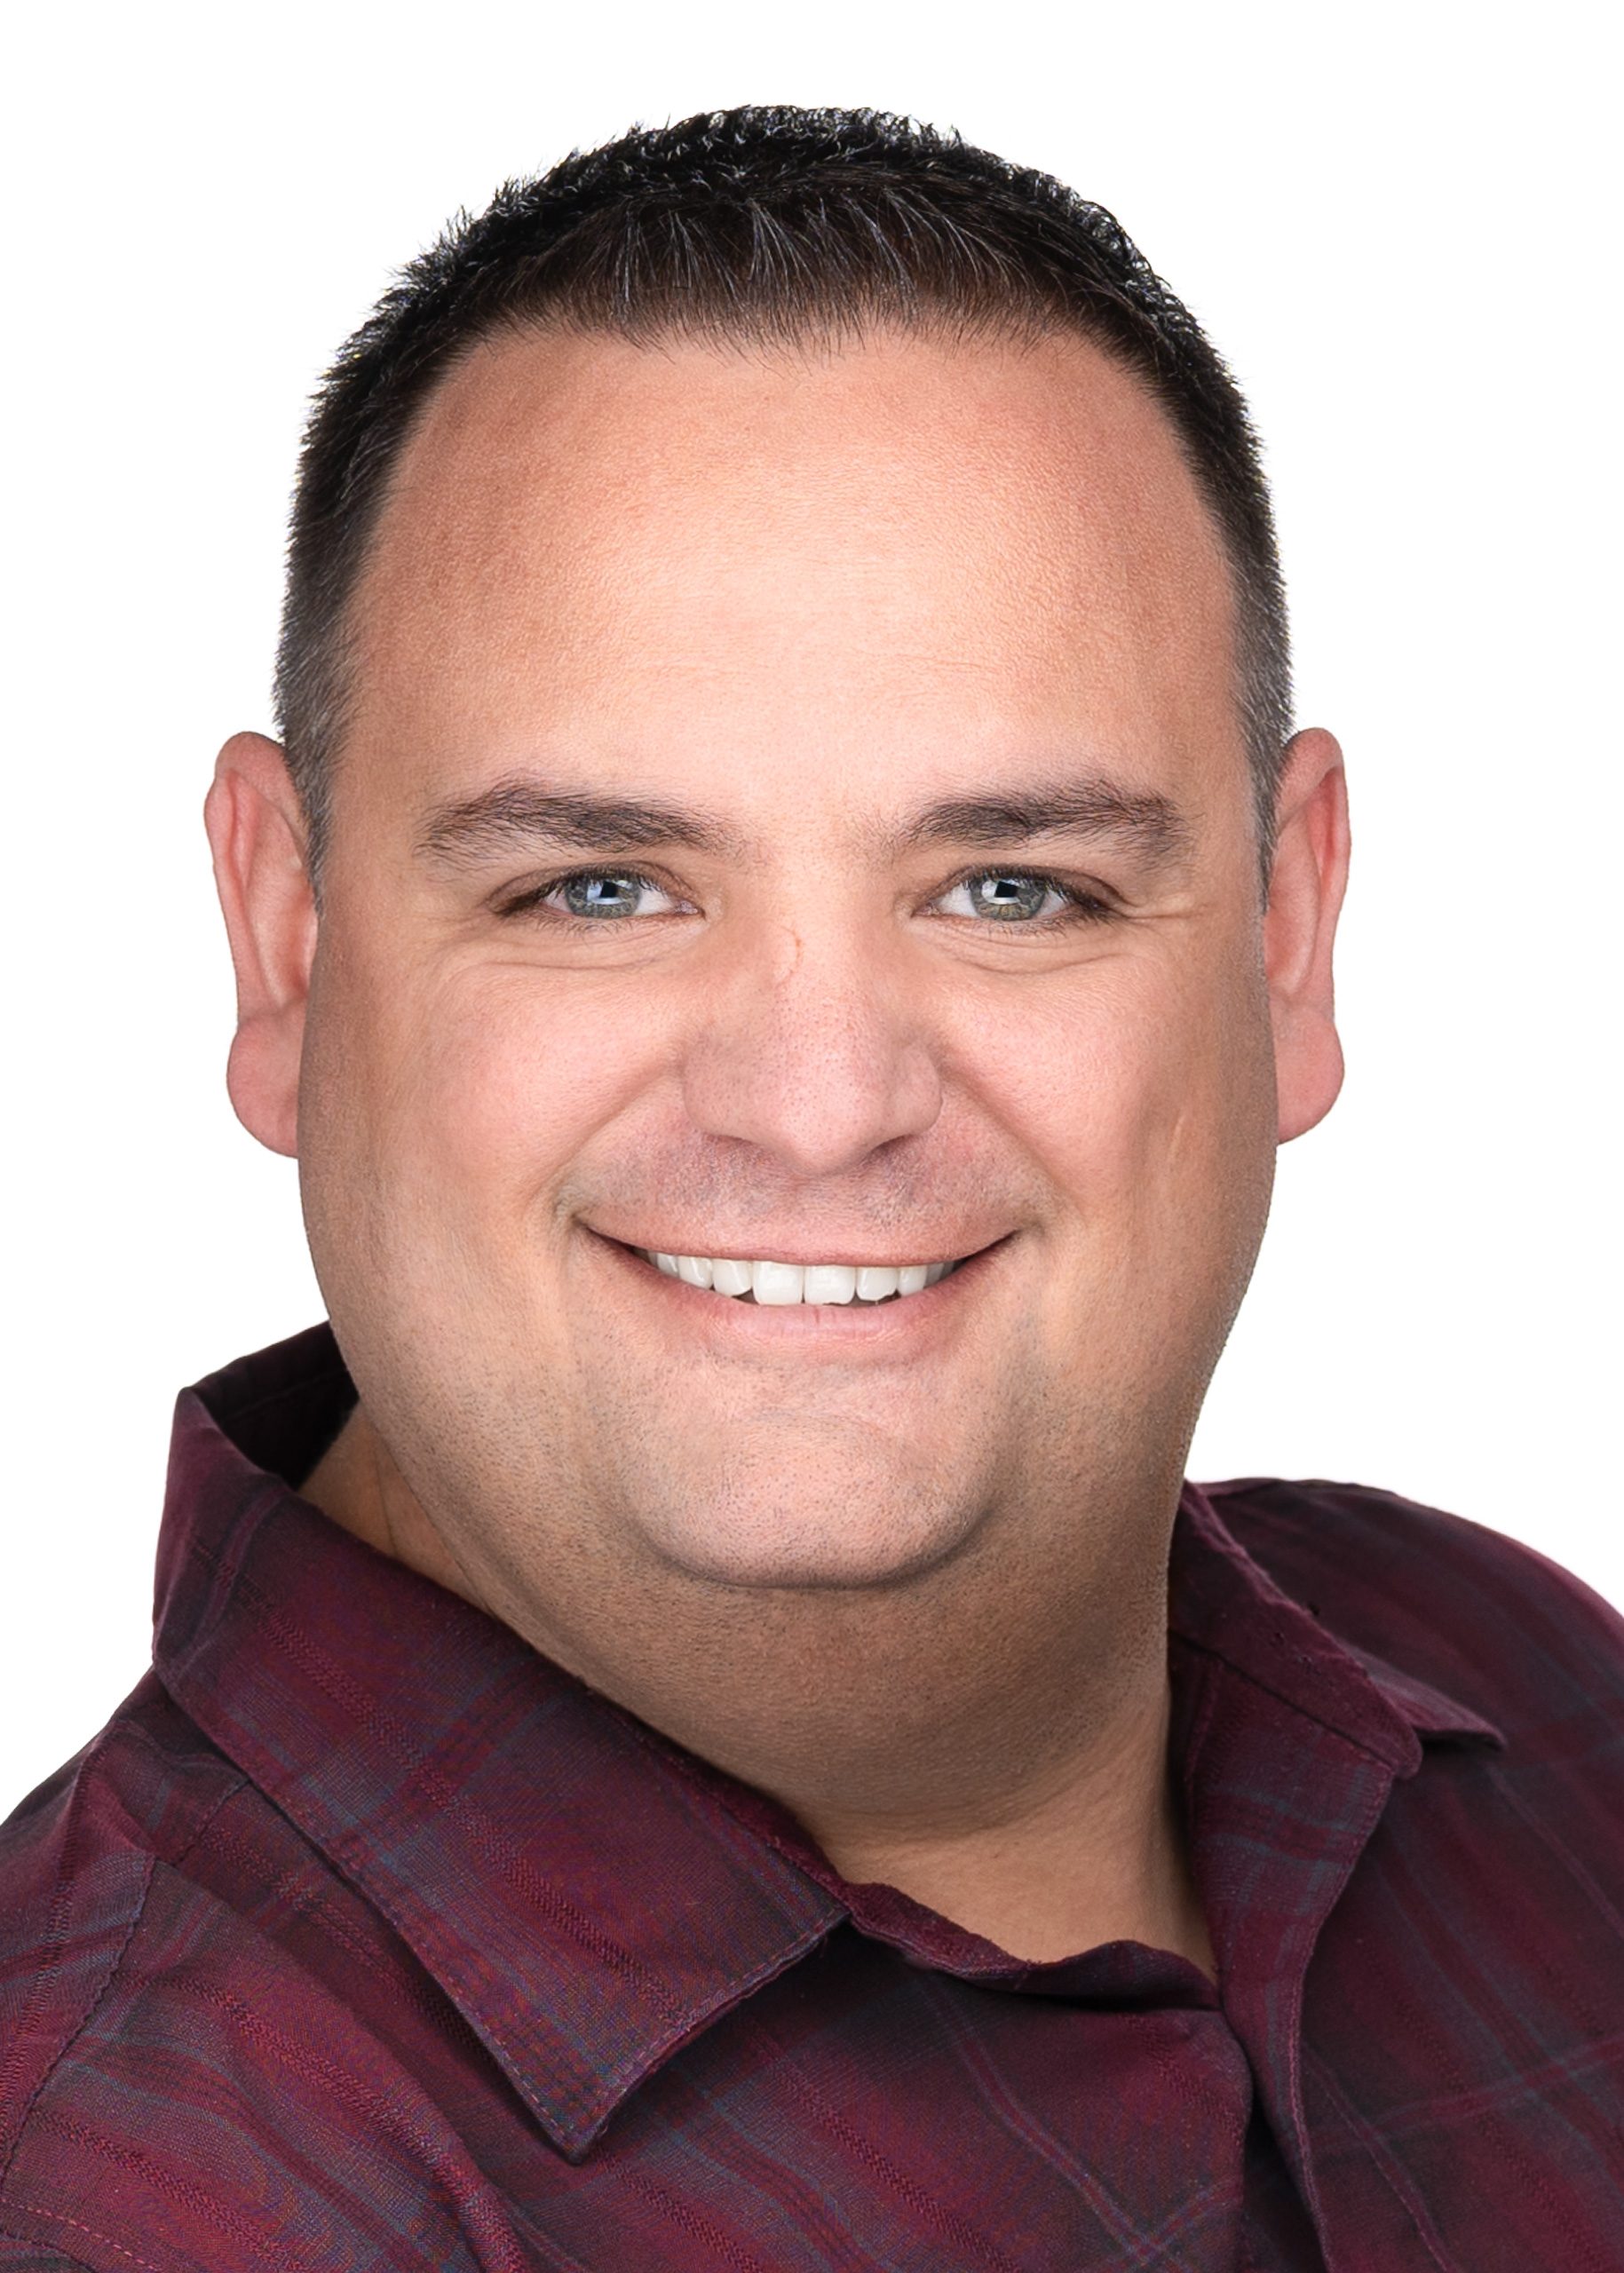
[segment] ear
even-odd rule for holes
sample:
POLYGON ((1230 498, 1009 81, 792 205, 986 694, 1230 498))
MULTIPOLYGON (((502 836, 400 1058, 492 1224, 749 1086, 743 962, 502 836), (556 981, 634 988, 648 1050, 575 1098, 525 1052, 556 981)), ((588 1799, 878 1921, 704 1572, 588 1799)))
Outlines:
POLYGON ((1287 748, 1278 805, 1277 842, 1264 930, 1264 957, 1274 1037, 1280 1142, 1287 1141, 1316 1125, 1334 1105, 1343 1080, 1343 1055, 1335 1024, 1332 962, 1335 931, 1347 879, 1351 838, 1342 751, 1332 734, 1312 728, 1295 736, 1287 748))
POLYGON ((203 812, 235 975, 238 1023, 228 1061, 227 1087, 234 1110, 245 1127, 270 1149, 291 1156, 297 1153, 297 1096, 305 1009, 317 932, 315 905, 306 867, 305 824, 299 801, 279 745, 260 735, 246 733, 233 737, 220 751, 203 812))

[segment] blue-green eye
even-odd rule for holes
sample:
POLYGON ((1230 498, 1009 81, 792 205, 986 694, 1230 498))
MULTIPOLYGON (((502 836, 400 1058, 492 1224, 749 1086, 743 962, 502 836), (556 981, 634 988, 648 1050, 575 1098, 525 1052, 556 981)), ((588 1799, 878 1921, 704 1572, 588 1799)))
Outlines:
POLYGON ((938 904, 943 913, 1006 923, 1028 923, 1076 908, 1079 897, 1060 888, 1049 877, 1026 872, 993 870, 972 875, 952 886, 938 904))
POLYGON ((560 914, 580 920, 614 921, 669 911, 676 904, 669 896, 648 879, 634 872, 578 871, 558 879, 538 898, 538 905, 553 905, 560 914))

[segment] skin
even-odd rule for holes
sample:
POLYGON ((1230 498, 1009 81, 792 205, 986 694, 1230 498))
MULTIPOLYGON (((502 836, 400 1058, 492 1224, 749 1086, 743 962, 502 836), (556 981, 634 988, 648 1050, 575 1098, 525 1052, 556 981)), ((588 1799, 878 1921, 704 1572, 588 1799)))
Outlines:
POLYGON ((485 1608, 607 1695, 790 1808, 848 1879, 887 1881, 1020 1957, 1047 1960, 1128 1936, 1214 1963, 1168 1779, 1165 1570, 1194 1417, 1262 1238, 1277 1143, 1312 1126, 1337 1093, 1330 952, 1348 852, 1337 746, 1316 730, 1290 745, 1266 908, 1235 697, 1231 588, 1221 546, 1163 416, 1134 380, 1087 345, 876 336, 836 353, 533 335, 482 346, 441 386, 405 452, 353 612, 355 685, 317 914, 298 804, 274 744, 243 734, 223 749, 206 811, 240 989, 230 1091, 249 1129, 298 1161, 313 1258, 360 1403, 304 1489, 336 1520, 485 1608), (977 1258, 923 1295, 875 1311, 757 1309, 660 1277, 630 1250, 871 1263, 977 1258), (459 833, 448 813, 511 783, 701 812, 703 845, 628 835, 586 852, 533 834, 459 833), (907 825, 943 799, 1009 800, 1080 781, 1111 812, 1014 843, 975 815, 923 839, 907 825), (965 877, 1050 876, 1102 915, 1051 891, 1020 922, 979 914, 965 877), (626 916, 566 918, 551 880, 589 865, 650 882, 619 889, 626 916))

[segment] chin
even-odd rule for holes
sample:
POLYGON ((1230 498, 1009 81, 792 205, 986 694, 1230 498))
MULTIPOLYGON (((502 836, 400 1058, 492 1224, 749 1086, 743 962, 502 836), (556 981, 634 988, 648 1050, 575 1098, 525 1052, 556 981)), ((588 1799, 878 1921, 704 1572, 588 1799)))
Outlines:
POLYGON ((944 1501, 941 1495, 852 1477, 828 1461, 816 1475, 774 1476, 771 1461, 763 1461, 750 1474, 732 1476, 719 1489, 628 1510, 630 1523, 659 1560, 696 1581, 713 1586, 754 1589, 867 1589, 900 1586, 921 1578, 963 1551, 978 1530, 986 1510, 982 1504, 944 1501))

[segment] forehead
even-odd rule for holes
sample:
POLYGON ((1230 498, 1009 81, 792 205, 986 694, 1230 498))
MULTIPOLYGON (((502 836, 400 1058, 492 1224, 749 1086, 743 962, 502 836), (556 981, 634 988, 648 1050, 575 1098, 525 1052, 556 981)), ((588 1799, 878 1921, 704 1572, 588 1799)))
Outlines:
POLYGON ((565 754, 629 785, 711 788, 732 770, 742 792, 782 797, 795 780, 894 771, 973 774, 1007 749, 1028 764, 1083 755, 1130 777, 1237 753, 1230 582, 1220 543, 1165 416, 1137 379, 1082 341, 971 342, 883 335, 835 352, 538 334, 482 342, 434 393, 400 458, 353 610, 354 706, 345 764, 372 753, 403 804, 565 754))

